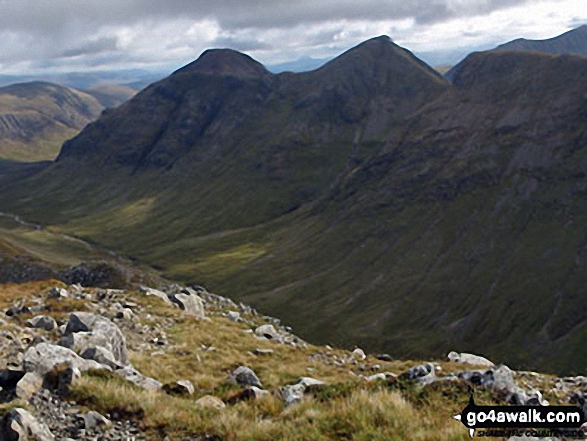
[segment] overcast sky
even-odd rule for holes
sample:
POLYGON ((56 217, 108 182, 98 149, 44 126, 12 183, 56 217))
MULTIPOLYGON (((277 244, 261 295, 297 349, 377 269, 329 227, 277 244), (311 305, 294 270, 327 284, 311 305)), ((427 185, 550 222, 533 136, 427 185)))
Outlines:
POLYGON ((368 38, 384 34, 432 64, 453 63, 472 50, 489 48, 518 37, 540 39, 555 36, 587 22, 587 6, 583 0, 244 0, 0 0, 0 74, 13 73, 18 74, 130 68, 151 68, 173 70, 197 58, 203 50, 213 47, 228 47, 245 52, 265 64, 276 64, 305 57, 330 58, 368 38))

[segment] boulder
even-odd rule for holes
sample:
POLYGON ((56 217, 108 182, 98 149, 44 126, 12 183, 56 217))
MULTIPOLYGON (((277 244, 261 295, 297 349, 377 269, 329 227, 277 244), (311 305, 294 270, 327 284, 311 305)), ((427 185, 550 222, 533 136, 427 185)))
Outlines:
POLYGON ((156 289, 144 286, 139 286, 139 291, 143 292, 144 293, 148 296, 154 296, 159 298, 165 302, 166 303, 170 304, 171 302, 166 293, 156 289))
POLYGON ((73 385, 81 378, 81 371, 76 367, 74 367, 66 363, 54 366, 52 370, 45 375, 43 385, 47 389, 54 391, 57 395, 64 396, 68 395, 71 387, 73 385))
POLYGON ((95 411, 90 411, 83 416, 85 429, 88 430, 92 430, 98 428, 108 428, 112 426, 112 422, 108 419, 99 413, 95 411))
POLYGON ((237 322, 241 321, 240 313, 235 311, 228 311, 227 314, 228 319, 233 322, 237 322))
POLYGON ((187 294, 183 292, 177 293, 170 296, 170 300, 179 306, 188 315, 201 319, 205 317, 204 304, 202 300, 195 292, 191 294, 187 294))
POLYGON ((48 294, 49 299, 50 298, 55 298, 59 299, 62 298, 67 298, 69 297, 69 293, 66 289, 58 287, 52 287, 48 294))
POLYGON ((162 388, 162 383, 152 378, 144 376, 138 371, 130 366, 125 366, 124 368, 116 370, 115 374, 126 380, 131 382, 136 385, 146 390, 158 390, 162 388))
POLYGON ((28 320, 26 322, 29 327, 37 329, 42 329, 48 331, 54 330, 57 326, 56 321, 52 317, 44 315, 40 315, 28 320))
POLYGON ((123 365, 117 362, 112 352, 107 349, 103 347, 97 346, 99 347, 88 347, 80 354, 82 358, 89 360, 93 360, 101 364, 108 366, 113 369, 118 369, 123 367, 123 365))
POLYGON ((406 372, 402 374, 402 377, 424 384, 428 384, 432 382, 436 379, 435 370, 435 366, 431 363, 426 363, 424 364, 415 366, 411 368, 406 372))
POLYGON ((30 400, 32 396, 42 388, 44 380, 41 376, 34 372, 28 372, 19 381, 16 386, 15 392, 17 397, 21 399, 26 401, 30 400))
POLYGON ((265 397, 269 396, 270 394, 268 391, 261 389, 255 386, 250 386, 252 387, 245 388, 239 397, 239 400, 256 400, 265 397))
POLYGON ((52 370, 56 365, 65 363, 82 371, 93 369, 102 369, 111 370, 110 368, 92 360, 85 360, 71 350, 67 348, 49 343, 41 343, 28 349, 24 354, 23 365, 25 372, 34 372, 43 376, 52 370))
POLYGON ((359 348, 356 348, 352 353, 353 357, 359 360, 363 360, 367 357, 366 356, 363 350, 359 348))
POLYGON ((449 360, 455 362, 460 363, 464 363, 472 365, 485 366, 491 367, 495 366, 493 362, 484 357, 472 354, 466 353, 459 353, 452 351, 447 356, 449 360))
POLYGON ((249 368, 244 366, 240 366, 235 370, 229 378, 229 380, 241 385, 248 386, 255 386, 259 388, 263 387, 259 379, 253 370, 249 368))
POLYGON ((193 395, 195 392, 195 388, 191 382, 187 380, 180 380, 175 382, 166 384, 163 386, 163 390, 167 393, 171 395, 176 395, 180 396, 193 395))
POLYGON ((272 324, 266 324, 261 326, 260 326, 255 329, 255 334, 261 337, 264 337, 268 339, 277 339, 279 336, 279 334, 272 324))
POLYGON ((304 384, 299 383, 294 385, 285 386, 280 388, 281 395, 287 406, 297 402, 301 401, 304 395, 306 388, 304 384))
POLYGON ((307 388, 315 386, 323 386, 327 384, 326 382, 309 377, 301 377, 297 382, 296 384, 302 384, 307 388))
POLYGON ((65 338, 59 343, 80 353, 91 347, 102 347, 110 351, 115 356, 115 361, 123 365, 128 365, 129 361, 126 346, 125 338, 118 326, 108 319, 102 316, 85 312, 75 312, 70 315, 70 319, 65 331, 65 338), (79 332, 89 333, 82 337, 76 336, 72 338, 66 337, 79 332), (83 339, 83 341, 76 341, 77 338, 83 339))
POLYGON ((35 417, 26 410, 21 408, 15 408, 6 413, 0 424, 0 440, 5 441, 25 441, 29 440, 36 441, 52 441, 56 439, 46 425, 36 420, 35 417))

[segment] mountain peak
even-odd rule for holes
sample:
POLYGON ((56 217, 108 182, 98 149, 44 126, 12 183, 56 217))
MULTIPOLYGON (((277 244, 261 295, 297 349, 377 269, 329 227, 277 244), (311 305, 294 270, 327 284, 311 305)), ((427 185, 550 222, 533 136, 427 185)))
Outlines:
POLYGON ((269 71, 260 63, 249 56, 231 49, 211 49, 203 52, 198 59, 175 72, 178 73, 187 73, 185 72, 222 76, 251 77, 255 77, 268 75, 269 71))

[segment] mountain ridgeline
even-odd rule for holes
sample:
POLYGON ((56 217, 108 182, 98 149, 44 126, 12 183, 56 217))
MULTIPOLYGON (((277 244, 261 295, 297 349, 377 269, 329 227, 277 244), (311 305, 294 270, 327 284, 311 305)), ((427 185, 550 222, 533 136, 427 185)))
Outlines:
POLYGON ((495 50, 500 51, 532 51, 557 55, 569 54, 587 56, 587 25, 582 25, 563 34, 549 39, 541 40, 532 40, 520 38, 498 46, 495 50))
POLYGON ((585 369, 587 355, 582 349, 587 338, 584 286, 587 282, 587 58, 519 52, 473 53, 450 72, 451 83, 385 36, 368 40, 312 72, 272 74, 248 56, 229 50, 211 50, 167 78, 152 85, 115 110, 109 110, 64 145, 55 163, 1 183, 7 190, 0 197, 0 210, 109 247, 160 268, 167 274, 246 301, 292 325, 301 336, 314 341, 342 343, 402 356, 442 355, 453 349, 482 353, 518 367, 537 367, 569 373, 585 369))

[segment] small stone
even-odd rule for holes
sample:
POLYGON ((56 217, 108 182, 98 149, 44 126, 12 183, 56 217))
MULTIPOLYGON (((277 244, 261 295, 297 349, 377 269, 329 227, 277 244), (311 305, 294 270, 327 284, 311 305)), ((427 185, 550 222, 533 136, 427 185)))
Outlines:
POLYGON ((274 351, 271 349, 258 349, 260 348, 252 350, 252 353, 257 356, 264 356, 273 354, 274 351))
POLYGON ((108 419, 99 413, 94 411, 90 411, 83 416, 85 428, 87 430, 91 430, 97 428, 108 428, 112 426, 112 422, 108 419))
POLYGON ((58 287, 52 287, 48 294, 49 299, 50 298, 67 298, 69 297, 69 293, 66 289, 58 287))
POLYGON ((51 331, 57 327, 55 320, 51 316, 40 315, 26 321, 28 326, 37 329, 42 329, 47 331, 51 331))
POLYGON ((377 359, 381 361, 390 362, 394 361, 393 357, 392 357, 388 354, 379 354, 378 356, 377 354, 377 359))

